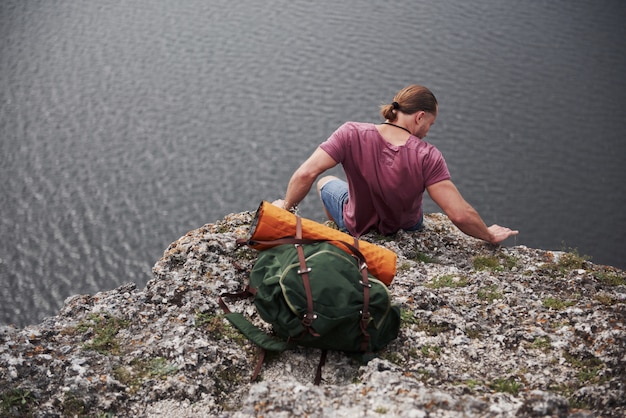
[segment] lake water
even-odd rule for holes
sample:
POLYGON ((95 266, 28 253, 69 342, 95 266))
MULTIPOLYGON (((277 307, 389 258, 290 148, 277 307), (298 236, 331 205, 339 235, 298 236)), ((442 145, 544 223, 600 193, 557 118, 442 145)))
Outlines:
MULTIPOLYGON (((204 1, 104 0, 68 1, 2 0, 0 8, 0 323, 31 324, 56 313, 67 296, 108 290, 132 281, 142 288, 151 277, 151 267, 170 243, 189 231, 231 213, 255 209, 260 201, 282 197, 290 174, 344 120, 379 122, 378 105, 390 102, 394 92, 412 82, 430 86, 440 102, 439 116, 427 139, 444 153, 456 185, 487 221, 520 229, 520 236, 505 243, 557 250, 575 248, 600 263, 626 267, 625 157, 626 117, 626 1, 536 0, 457 0, 376 2, 279 0, 204 1)), ((323 214, 313 192, 301 206, 303 215, 320 221, 323 214)), ((439 211, 431 201, 426 202, 427 211, 439 211)))

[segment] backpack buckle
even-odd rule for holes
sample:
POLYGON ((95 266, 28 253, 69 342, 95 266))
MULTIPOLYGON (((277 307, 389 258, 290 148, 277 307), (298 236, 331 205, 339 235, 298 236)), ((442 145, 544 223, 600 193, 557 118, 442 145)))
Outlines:
POLYGON ((309 328, 312 324, 315 319, 317 319, 317 315, 316 314, 312 314, 306 313, 306 315, 305 313, 301 322, 304 327, 309 328))
POLYGON ((309 267, 307 267, 304 271, 300 269, 297 270, 298 275, 299 274, 303 274, 311 272, 313 270, 309 267))

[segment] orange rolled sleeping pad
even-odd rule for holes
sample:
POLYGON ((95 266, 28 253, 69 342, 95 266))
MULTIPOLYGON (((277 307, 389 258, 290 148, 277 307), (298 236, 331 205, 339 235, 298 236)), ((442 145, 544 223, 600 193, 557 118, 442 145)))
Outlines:
MULTIPOLYGON (((263 200, 257 211, 256 217, 250 229, 250 246, 258 250, 262 250, 269 247, 254 241, 269 241, 287 237, 292 237, 296 235, 296 216, 290 212, 263 200)), ((358 248, 366 259, 368 270, 373 276, 389 286, 395 276, 397 256, 393 251, 359 239, 358 248)), ((308 219, 302 218, 302 239, 318 239, 342 241, 353 244, 354 238, 350 235, 308 219)))

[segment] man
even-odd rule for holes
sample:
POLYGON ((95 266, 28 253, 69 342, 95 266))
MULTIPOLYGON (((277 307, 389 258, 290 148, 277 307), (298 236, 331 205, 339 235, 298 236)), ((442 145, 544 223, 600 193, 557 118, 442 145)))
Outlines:
POLYGON ((338 164, 342 164, 348 182, 333 176, 325 176, 318 181, 317 188, 327 215, 339 228, 357 237, 373 229, 385 235, 393 234, 401 229, 409 231, 420 230, 423 219, 422 200, 425 189, 433 200, 459 229, 469 235, 496 245, 519 232, 497 225, 487 226, 474 208, 465 200, 452 182, 445 161, 437 148, 423 140, 436 120, 438 107, 437 100, 428 88, 417 85, 411 85, 397 92, 392 103, 381 106, 381 114, 386 121, 381 124, 347 122, 335 131, 328 140, 321 144, 305 162, 298 168, 290 179, 285 197, 272 203, 286 209, 292 209, 306 196, 316 179, 323 173, 338 164))

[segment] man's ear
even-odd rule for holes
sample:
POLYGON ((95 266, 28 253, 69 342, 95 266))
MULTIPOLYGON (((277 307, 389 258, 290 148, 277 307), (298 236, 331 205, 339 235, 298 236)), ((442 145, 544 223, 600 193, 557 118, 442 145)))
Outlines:
POLYGON ((421 124, 421 120, 425 117, 425 111, 418 111, 415 115, 415 121, 417 125, 421 124))

